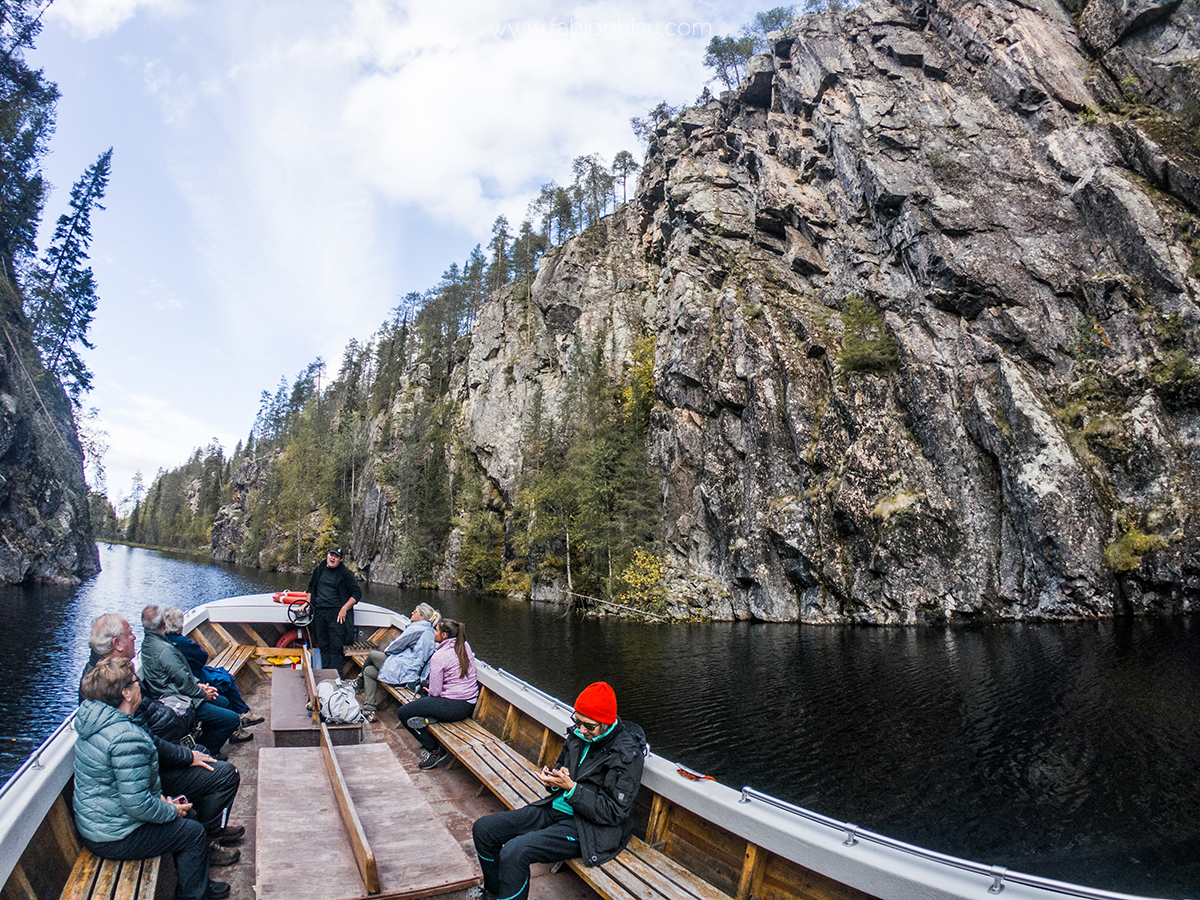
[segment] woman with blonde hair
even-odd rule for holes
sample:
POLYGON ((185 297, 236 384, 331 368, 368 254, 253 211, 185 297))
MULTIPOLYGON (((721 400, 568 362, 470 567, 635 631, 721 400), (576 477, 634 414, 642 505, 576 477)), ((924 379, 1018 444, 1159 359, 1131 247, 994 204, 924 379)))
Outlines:
POLYGON ((228 739, 235 742, 248 740, 254 737, 245 728, 265 721, 265 717, 254 714, 244 700, 234 676, 224 668, 210 666, 208 653, 198 643, 182 634, 184 613, 177 607, 163 607, 162 618, 165 630, 164 637, 180 651, 197 681, 212 686, 227 703, 229 708, 240 715, 239 729, 228 739))
POLYGON ((398 711, 400 722, 418 741, 424 750, 419 769, 430 769, 441 763, 447 756, 447 752, 429 732, 428 725, 432 722, 452 722, 470 718, 473 714, 479 693, 474 655, 466 639, 465 626, 457 621, 443 618, 434 629, 437 647, 430 660, 428 694, 400 707, 398 711))
POLYGON ((377 708, 378 682, 399 685, 415 690, 422 681, 422 673, 435 648, 434 630, 441 619, 441 614, 428 603, 419 603, 410 614, 410 624, 384 650, 371 650, 364 663, 358 685, 364 693, 363 713, 367 721, 374 721, 377 708))

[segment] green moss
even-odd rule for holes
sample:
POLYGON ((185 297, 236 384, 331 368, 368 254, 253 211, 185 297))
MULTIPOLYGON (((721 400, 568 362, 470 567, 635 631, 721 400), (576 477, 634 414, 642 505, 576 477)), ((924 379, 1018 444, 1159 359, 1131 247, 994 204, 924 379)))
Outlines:
POLYGON ((1200 368, 1191 359, 1186 350, 1180 349, 1168 354, 1151 368, 1150 375, 1155 388, 1166 403, 1175 408, 1188 408, 1200 405, 1200 368))
POLYGON ((838 356, 837 362, 842 372, 870 372, 882 374, 895 369, 899 362, 899 352, 894 338, 884 325, 882 313, 866 304, 857 294, 851 294, 846 299, 841 315, 844 327, 842 349, 838 356))
POLYGON ((1115 572, 1134 571, 1140 567, 1142 555, 1165 548, 1168 543, 1166 539, 1156 534, 1147 535, 1134 525, 1118 539, 1107 546, 1104 553, 1104 562, 1107 568, 1115 572))

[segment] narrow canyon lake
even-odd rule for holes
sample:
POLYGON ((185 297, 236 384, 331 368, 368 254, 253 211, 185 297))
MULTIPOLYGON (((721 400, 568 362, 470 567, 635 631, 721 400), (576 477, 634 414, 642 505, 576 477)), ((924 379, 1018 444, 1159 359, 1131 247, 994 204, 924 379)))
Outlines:
MULTIPOLYGON (((1106 889, 1163 897, 1200 896, 1200 702, 1200 617, 1042 625, 1000 625, 967 629, 837 627, 740 623, 664 626, 580 619, 559 607, 371 585, 366 600, 406 612, 423 599, 464 624, 477 655, 559 697, 571 698, 590 680, 607 679, 617 691, 622 716, 644 726, 654 751, 736 788, 748 785, 807 808, 924 847, 990 864, 1106 889)), ((102 573, 78 588, 0 588, 5 628, 0 635, 0 673, 7 687, 0 697, 0 775, 7 777, 74 707, 90 621, 99 613, 115 609, 130 618, 140 639, 139 610, 149 602, 189 607, 230 595, 303 588, 303 577, 206 564, 171 554, 101 544, 102 573)))

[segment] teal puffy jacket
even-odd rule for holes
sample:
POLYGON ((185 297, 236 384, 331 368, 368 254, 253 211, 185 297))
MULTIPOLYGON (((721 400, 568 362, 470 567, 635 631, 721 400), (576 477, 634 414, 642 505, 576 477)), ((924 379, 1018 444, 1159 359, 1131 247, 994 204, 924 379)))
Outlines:
POLYGON ((84 700, 75 719, 76 730, 74 807, 77 827, 83 836, 94 842, 108 842, 123 839, 144 823, 168 823, 177 816, 176 808, 161 799, 158 755, 151 737, 127 715, 114 707, 99 701, 84 700))

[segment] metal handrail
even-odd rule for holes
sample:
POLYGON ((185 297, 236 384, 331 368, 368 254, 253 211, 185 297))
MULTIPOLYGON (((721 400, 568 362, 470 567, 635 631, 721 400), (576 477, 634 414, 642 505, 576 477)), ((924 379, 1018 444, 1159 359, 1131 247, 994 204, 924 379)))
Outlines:
POLYGON ((73 710, 64 720, 20 766, 0 787, 0 800, 4 796, 23 774, 29 770, 42 768, 41 757, 51 743, 66 729, 73 728, 76 711, 73 710))
POLYGON ((988 893, 999 894, 1004 890, 1005 881, 1090 900, 1131 900, 1132 895, 1102 890, 1008 870, 1001 866, 989 866, 930 850, 863 829, 851 823, 842 822, 784 801, 744 785, 739 802, 746 803, 753 799, 767 804, 785 812, 844 833, 843 846, 853 847, 863 840, 919 858, 991 878, 994 882, 988 889, 988 893))
POLYGON ((523 692, 534 694, 549 704, 556 710, 572 710, 571 706, 565 704, 558 698, 532 685, 523 679, 501 668, 493 668, 497 673, 515 682, 523 692))

